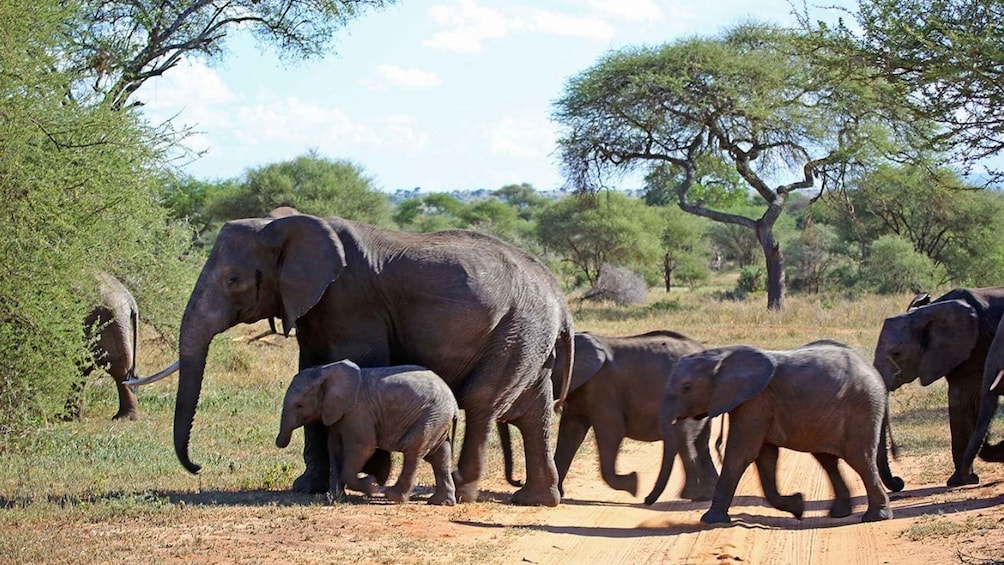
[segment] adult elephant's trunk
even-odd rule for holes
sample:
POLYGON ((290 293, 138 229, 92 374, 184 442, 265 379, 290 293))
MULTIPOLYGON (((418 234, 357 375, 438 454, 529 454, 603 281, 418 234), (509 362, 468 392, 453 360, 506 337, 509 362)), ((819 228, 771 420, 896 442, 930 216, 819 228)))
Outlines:
POLYGON ((194 475, 199 472, 200 466, 191 461, 188 453, 190 436, 196 410, 200 395, 208 350, 213 337, 222 330, 202 316, 196 314, 192 305, 193 300, 189 304, 182 321, 180 334, 179 377, 174 423, 174 444, 176 455, 183 466, 194 475))

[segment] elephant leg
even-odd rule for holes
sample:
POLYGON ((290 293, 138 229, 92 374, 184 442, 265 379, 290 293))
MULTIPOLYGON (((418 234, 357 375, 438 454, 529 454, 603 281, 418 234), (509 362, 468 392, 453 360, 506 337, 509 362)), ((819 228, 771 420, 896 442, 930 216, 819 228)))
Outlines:
POLYGON ((777 486, 777 478, 776 474, 779 448, 772 444, 764 444, 761 449, 755 461, 763 491, 767 500, 774 508, 791 513, 796 519, 801 519, 804 512, 804 498, 801 492, 785 496, 780 495, 777 486))
POLYGON ((680 454, 685 473, 685 483, 680 496, 693 501, 711 500, 718 477, 710 451, 709 445, 711 433, 711 419, 706 418, 701 420, 686 419, 678 423, 676 430, 676 439, 677 449, 680 454))
POLYGON ((362 470, 363 472, 372 476, 376 481, 381 486, 386 484, 390 474, 392 464, 390 452, 382 449, 377 449, 370 457, 367 461, 362 470))
POLYGON ((512 494, 512 504, 532 506, 557 506, 560 502, 561 496, 558 487, 558 476, 551 449, 551 435, 552 399, 548 375, 543 376, 546 387, 528 389, 517 399, 517 405, 521 405, 524 411, 511 422, 520 430, 523 439, 527 472, 525 485, 512 494))
MULTIPOLYGON (((985 443, 991 421, 997 411, 999 400, 997 395, 985 390, 982 397, 974 431, 971 435, 962 459, 955 472, 948 481, 948 485, 965 484, 961 481, 970 475, 974 475, 972 467, 978 452, 982 457, 984 452, 991 453, 994 448, 985 443)), ((985 387, 989 388, 989 383, 986 383, 985 387)))
POLYGON ((436 483, 435 491, 428 501, 428 504, 437 505, 452 506, 456 504, 456 491, 451 473, 452 457, 450 442, 444 441, 424 458, 432 467, 436 483))
POLYGON ((969 383, 949 381, 949 413, 952 453, 955 470, 946 485, 952 487, 979 483, 979 479, 970 466, 966 469, 965 458, 965 453, 972 435, 976 427, 976 415, 979 404, 979 391, 978 387, 969 386, 969 383))
POLYGON ((115 377, 118 396, 119 407, 117 413, 111 418, 114 420, 122 419, 137 420, 138 404, 137 399, 133 391, 127 386, 123 384, 124 376, 121 378, 115 377))
MULTIPOLYGON (((321 423, 304 424, 304 441, 303 456, 306 469, 294 482, 292 488, 295 492, 311 493, 329 492, 329 478, 332 472, 338 474, 336 469, 330 469, 328 449, 328 429, 321 423)), ((340 460, 340 454, 331 455, 336 462, 340 460)), ((331 492, 337 495, 342 494, 336 490, 331 492)))
POLYGON ((605 419, 602 425, 594 426, 594 433, 598 450, 601 475, 603 479, 611 488, 628 492, 634 497, 637 493, 638 476, 636 472, 621 475, 616 472, 616 461, 622 441, 625 436, 625 426, 622 417, 611 417, 605 419))
POLYGON ((554 459, 555 464, 558 475, 558 487, 560 494, 564 497, 563 483, 575 454, 585 438, 591 425, 588 416, 576 414, 563 413, 559 420, 558 436, 554 459))
POLYGON ((491 424, 490 416, 473 410, 465 410, 466 420, 462 447, 456 470, 453 475, 458 502, 476 502, 478 498, 478 486, 484 466, 485 452, 485 446, 491 424))
POLYGON ((851 450, 845 454, 845 460, 852 469, 861 477, 867 493, 868 507, 862 518, 862 522, 887 520, 892 518, 892 511, 889 503, 889 499, 880 477, 877 466, 875 447, 851 450))
POLYGON ((850 492, 839 470, 839 458, 833 454, 823 453, 813 453, 813 455, 823 468, 827 475, 834 491, 834 500, 829 511, 829 517, 838 518, 849 516, 852 512, 852 505, 850 492))
POLYGON ((732 520, 728 514, 739 480, 747 468, 759 455, 765 440, 769 414, 757 406, 748 407, 746 402, 729 413, 731 424, 729 430, 721 474, 717 482, 710 509, 702 516, 701 521, 705 523, 728 523, 732 520))
POLYGON ((387 498, 396 503, 405 503, 409 501, 413 486, 418 459, 417 455, 412 449, 403 453, 403 460, 402 469, 395 484, 387 488, 385 492, 387 498))
MULTIPOLYGON (((371 475, 364 475, 361 479, 359 476, 363 466, 371 454, 370 451, 361 449, 357 446, 349 444, 344 446, 341 477, 346 489, 350 489, 354 491, 361 492, 368 497, 372 496, 376 488, 376 482, 371 475)), ((414 462, 413 460, 412 471, 414 475, 414 462)))
POLYGON ((985 461, 990 462, 1004 462, 1004 440, 995 444, 984 443, 979 452, 979 457, 985 461))

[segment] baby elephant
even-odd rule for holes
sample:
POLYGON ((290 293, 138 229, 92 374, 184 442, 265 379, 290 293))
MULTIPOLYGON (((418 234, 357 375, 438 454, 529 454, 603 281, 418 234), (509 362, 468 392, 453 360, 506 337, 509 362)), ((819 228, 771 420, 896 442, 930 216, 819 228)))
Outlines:
POLYGON ((801 493, 780 497, 775 486, 778 447, 812 453, 824 467, 837 493, 830 516, 845 516, 851 513, 850 494, 837 468, 838 458, 844 459, 863 479, 869 504, 862 521, 884 520, 893 517, 884 485, 895 492, 903 488, 903 482, 889 471, 885 442, 885 427, 888 422, 888 396, 882 377, 860 354, 839 342, 818 341, 787 351, 765 351, 749 346, 722 347, 685 356, 678 361, 666 387, 659 419, 665 431, 676 419, 729 413, 730 423, 721 474, 714 491, 711 507, 700 519, 706 523, 729 523, 729 510, 739 479, 755 459, 766 497, 773 506, 800 517, 805 507, 801 493))
POLYGON ((418 459, 423 458, 432 465, 437 486, 428 504, 452 505, 456 503, 455 486, 451 475, 452 459, 451 440, 459 413, 458 405, 448 385, 434 372, 419 366, 401 366, 361 369, 351 361, 343 361, 306 369, 294 376, 285 396, 276 446, 283 448, 289 445, 292 430, 320 420, 328 429, 330 465, 329 492, 340 496, 344 487, 372 495, 377 483, 372 476, 359 477, 360 470, 377 449, 403 453, 403 467, 396 484, 386 489, 386 496, 396 502, 407 502, 412 490, 418 459))

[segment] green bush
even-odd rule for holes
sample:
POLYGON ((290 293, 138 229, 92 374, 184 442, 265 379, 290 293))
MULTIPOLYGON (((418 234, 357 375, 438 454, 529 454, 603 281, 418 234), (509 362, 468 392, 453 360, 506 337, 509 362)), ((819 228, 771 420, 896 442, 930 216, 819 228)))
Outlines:
POLYGON ((891 235, 884 235, 873 242, 869 247, 869 252, 862 264, 859 273, 859 283, 866 290, 882 294, 900 293, 934 288, 944 273, 927 256, 915 251, 911 243, 902 237, 891 235))

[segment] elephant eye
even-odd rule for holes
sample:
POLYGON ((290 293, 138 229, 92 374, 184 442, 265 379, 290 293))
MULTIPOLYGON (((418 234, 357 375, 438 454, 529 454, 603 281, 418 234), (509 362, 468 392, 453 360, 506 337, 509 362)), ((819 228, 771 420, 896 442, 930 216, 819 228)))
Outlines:
POLYGON ((233 285, 237 283, 239 279, 237 275, 230 275, 227 280, 227 284, 232 286, 233 285))
POLYGON ((687 382, 682 384, 681 389, 682 393, 687 394, 689 394, 692 388, 692 387, 691 383, 687 382))

